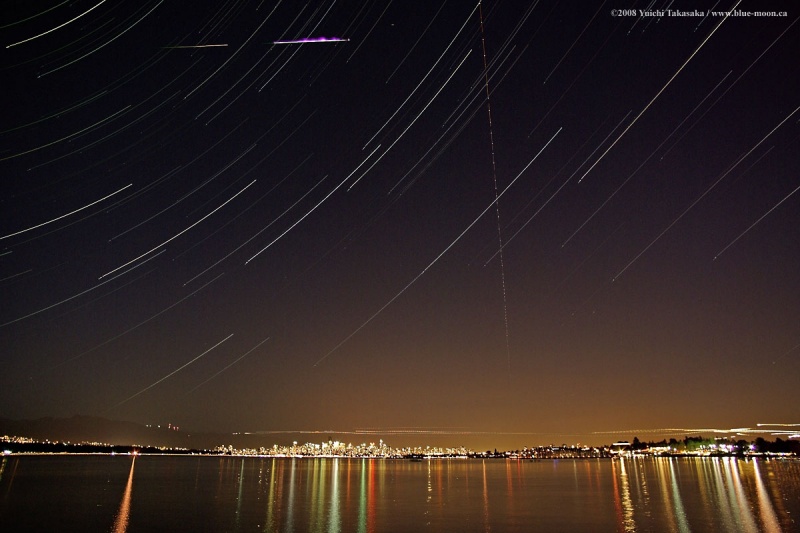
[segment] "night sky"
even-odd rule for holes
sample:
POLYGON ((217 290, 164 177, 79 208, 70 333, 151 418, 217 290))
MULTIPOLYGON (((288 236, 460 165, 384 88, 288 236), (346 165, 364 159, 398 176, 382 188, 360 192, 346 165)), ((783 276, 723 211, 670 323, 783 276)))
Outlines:
MULTIPOLYGON (((265 432, 266 443, 331 434, 346 441, 519 447, 556 441, 598 443, 675 428, 740 428, 800 421, 796 390, 800 382, 800 25, 794 4, 742 1, 737 10, 788 10, 786 16, 624 16, 647 3, 497 2, 223 2, 56 0, 49 2, 13 2, 4 8, 0 27, 4 103, 0 123, 0 355, 0 417, 17 418, 86 414, 145 423, 172 423, 194 431, 265 432)), ((706 12, 733 8, 736 1, 654 2, 652 8, 706 12)))

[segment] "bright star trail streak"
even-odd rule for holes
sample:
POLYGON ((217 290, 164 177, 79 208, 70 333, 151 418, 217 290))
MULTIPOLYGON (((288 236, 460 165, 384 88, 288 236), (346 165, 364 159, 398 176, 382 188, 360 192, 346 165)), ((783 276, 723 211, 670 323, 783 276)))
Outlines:
POLYGON ((129 184, 124 187, 108 195, 82 207, 60 216, 39 224, 13 233, 0 237, 1 240, 21 234, 38 228, 59 220, 65 218, 99 203, 123 191, 132 186, 132 184, 129 184))
POLYGON ((414 50, 430 28, 444 7, 447 1, 442 1, 440 7, 436 14, 429 20, 428 24, 422 32, 420 33, 415 42, 408 50, 406 54, 386 80, 385 83, 388 84, 391 79, 405 62, 408 57, 414 50))
POLYGON ((775 205, 760 217, 726 246, 714 256, 714 260, 716 260, 728 249, 771 213, 799 190, 800 190, 800 186, 798 186, 775 205))
POLYGON ((471 52, 468 52, 452 72, 445 82, 427 103, 419 113, 386 149, 373 163, 373 164, 364 171, 350 186, 347 190, 351 189, 365 176, 371 171, 374 166, 378 164, 403 137, 425 112, 444 89, 446 85, 450 82, 469 56, 471 52))
POLYGON ((190 390, 189 393, 193 392, 199 388, 212 380, 236 364, 269 340, 271 339, 268 336, 267 338, 258 343, 258 344, 240 356, 213 375, 190 390))
POLYGON ((297 200, 268 224, 237 247, 226 255, 184 283, 183 286, 187 285, 221 263, 249 243, 279 220, 290 211, 299 203, 315 190, 317 186, 324 182, 328 178, 325 176, 316 183, 316 184, 297 200))
POLYGON ((698 203, 710 192, 748 156, 800 109, 800 106, 793 111, 751 148, 748 152, 743 155, 710 186, 659 234, 621 270, 611 280, 616 281, 619 277, 645 253, 698 203))
MULTIPOLYGON (((448 124, 448 129, 452 128, 454 124, 458 122, 471 107, 475 109, 469 116, 468 123, 482 108, 482 98, 485 93, 484 89, 485 81, 483 76, 479 76, 471 86, 469 92, 473 93, 469 100, 464 100, 457 106, 453 110, 445 119, 441 121, 443 127, 448 124)), ((504 55, 500 55, 504 52, 498 52, 495 56, 488 64, 488 71, 493 72, 489 78, 491 83, 497 75, 516 49, 516 44, 504 55)), ((503 78, 501 78, 491 91, 492 94, 496 91, 503 78)), ((504 78, 508 73, 508 68, 503 75, 504 78)))
POLYGON ((476 6, 456 33, 456 34, 444 50, 419 82, 392 114, 376 132, 367 140, 362 149, 363 151, 370 144, 401 110, 422 85, 438 64, 445 56, 447 52, 467 25, 475 10, 479 6, 476 6))
MULTIPOLYGON (((594 168, 617 143, 669 86, 672 82, 688 64, 729 17, 728 13, 715 27, 671 77, 666 83, 621 133, 617 138, 584 174, 578 181, 579 184, 594 168)), ((730 11, 734 11, 742 0, 738 0, 736 4, 732 7, 730 11)))
POLYGON ((552 75, 558 68, 564 60, 569 54, 589 27, 605 5, 608 0, 604 0, 602 4, 594 14, 584 28, 565 53, 545 78, 542 84, 546 84, 549 79, 552 75))
POLYGON ((0 25, 0 29, 14 26, 34 19, 58 8, 65 4, 69 3, 72 0, 66 0, 62 2, 29 17, 19 20, 15 22, 3 25, 0 25))
POLYGON ((266 23, 274 12, 274 8, 264 19, 262 22, 240 46, 216 69, 190 92, 184 96, 184 100, 188 99, 193 94, 205 85, 213 78, 240 53, 266 23))
POLYGON ((155 314, 120 333, 56 365, 52 368, 57 368, 63 365, 74 361, 105 346, 135 330, 158 317, 177 306, 181 303, 198 293, 222 277, 225 273, 221 273, 206 283, 155 314))
POLYGON ((497 256, 502 254, 503 248, 516 238, 525 227, 552 201, 580 170, 593 155, 622 124, 631 112, 629 111, 621 120, 597 146, 592 152, 561 185, 517 230, 500 247, 484 264, 484 266, 493 260, 497 256))
POLYGON ((611 201, 623 188, 645 165, 656 153, 679 129, 703 104, 731 73, 730 70, 717 84, 673 130, 640 164, 607 198, 561 245, 563 247, 567 244, 611 201))
POLYGON ((101 279, 135 262, 187 232, 211 216, 238 196, 257 181, 254 180, 222 204, 194 223, 165 241, 154 247, 142 254, 120 266, 100 276, 98 279, 101 279))
POLYGON ((57 30, 62 28, 87 14, 95 9, 105 2, 107 0, 101 0, 100 2, 86 11, 62 24, 49 30, 39 34, 15 43, 7 45, 6 48, 10 48, 33 40, 53 32, 57 30))
POLYGON ((313 366, 317 366, 342 346, 373 320, 387 308, 405 292, 419 279, 467 233, 495 204, 511 187, 533 163, 538 157, 549 145, 561 131, 561 127, 547 142, 540 150, 517 175, 500 193, 457 237, 418 274, 404 287, 387 302, 344 339, 326 354, 315 362, 313 366))
POLYGON ((115 36, 101 45, 81 56, 73 60, 54 69, 41 73, 38 77, 40 78, 61 70, 78 62, 92 55, 121 37, 137 25, 148 16, 166 0, 162 0, 150 10, 120 33, 115 36))
POLYGON ((161 253, 158 254, 122 273, 110 278, 87 289, 55 303, 15 319, 2 324, 0 324, 0 328, 4 327, 42 313, 48 310, 56 307, 70 301, 96 289, 128 273, 144 264, 161 253))
MULTIPOLYGON (((352 175, 380 148, 379 144, 365 159, 332 190, 319 202, 288 228, 266 246, 247 260, 244 264, 247 264, 270 247, 276 242, 284 236, 308 216, 321 205, 345 183, 349 180, 352 175)), ((327 175, 318 182, 319 184, 326 179, 327 175)))
POLYGON ((230 334, 224 339, 202 353, 193 359, 146 387, 134 394, 116 404, 108 409, 106 413, 124 404, 155 386, 187 367, 213 350, 232 337, 235 334, 230 334))
MULTIPOLYGON (((293 229, 306 218, 311 214, 342 186, 347 180, 349 177, 343 180, 335 187, 321 200, 302 216, 292 224, 283 232, 266 246, 260 250, 246 261, 245 264, 249 264, 254 259, 269 248, 293 229)), ((327 178, 326 174, 321 181, 327 178)))
POLYGON ((119 115, 128 110, 132 106, 128 105, 122 109, 87 127, 51 142, 39 146, 31 149, 8 156, 0 158, 0 162, 26 155, 54 145, 61 142, 78 136, 93 129, 98 127, 103 124, 112 120, 119 115))
POLYGON ((770 49, 796 24, 800 17, 798 17, 762 51, 760 55, 748 65, 736 79, 709 105, 704 107, 704 112, 669 148, 661 155, 662 161, 666 155, 670 153, 673 148, 681 141, 686 134, 693 129, 706 114, 710 112, 721 99, 738 84, 741 79, 749 72, 770 49))
MULTIPOLYGON (((511 220, 508 224, 509 225, 517 221, 530 206, 534 204, 538 199, 564 170, 570 165, 575 157, 589 144, 605 125, 608 118, 602 122, 570 157, 552 176, 541 188, 539 192, 530 198, 526 203, 511 220)), ((576 169, 573 173, 573 175, 577 173, 591 156, 590 154, 576 169)), ((496 255, 496 253, 484 262, 485 267, 496 255)), ((606 138, 613 134, 616 128, 611 130, 606 138)), ((488 245, 481 251, 481 254, 490 246, 488 245)), ((595 150, 602 146, 602 141, 595 150)), ((624 116, 620 123, 624 122, 625 118, 624 116)))
POLYGON ((367 40, 370 35, 387 11, 392 4, 393 0, 389 0, 386 4, 383 10, 377 18, 372 26, 366 33, 361 40, 361 42, 356 47, 348 58, 347 57, 346 63, 349 63, 350 61, 360 48, 367 40))

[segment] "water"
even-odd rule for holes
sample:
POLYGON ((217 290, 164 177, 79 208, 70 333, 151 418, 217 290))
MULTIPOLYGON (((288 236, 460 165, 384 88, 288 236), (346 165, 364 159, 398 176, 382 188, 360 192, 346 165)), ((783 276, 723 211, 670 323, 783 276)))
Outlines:
POLYGON ((0 459, 0 531, 215 531, 350 532, 471 531, 479 532, 565 531, 701 531, 800 531, 800 461, 718 458, 688 458, 561 460, 533 462, 505 460, 436 460, 417 462, 400 460, 239 458, 235 457, 119 456, 11 456, 0 459))

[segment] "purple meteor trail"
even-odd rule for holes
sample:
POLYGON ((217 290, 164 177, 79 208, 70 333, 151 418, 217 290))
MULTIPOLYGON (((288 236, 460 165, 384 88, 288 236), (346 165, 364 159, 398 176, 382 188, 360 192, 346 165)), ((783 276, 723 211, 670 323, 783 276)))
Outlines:
POLYGON ((319 36, 321 37, 306 38, 295 40, 291 40, 275 41, 271 44, 300 44, 309 43, 332 42, 349 42, 350 39, 341 38, 337 37, 329 37, 319 36))

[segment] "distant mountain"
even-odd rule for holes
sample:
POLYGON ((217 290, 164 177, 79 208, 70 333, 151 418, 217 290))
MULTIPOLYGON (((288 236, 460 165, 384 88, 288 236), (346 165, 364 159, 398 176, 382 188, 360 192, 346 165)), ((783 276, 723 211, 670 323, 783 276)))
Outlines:
POLYGON ((31 420, 16 420, 0 418, 0 435, 26 437, 42 441, 47 440, 77 443, 82 442, 99 442, 117 445, 138 445, 189 448, 210 448, 231 442, 231 436, 224 434, 193 434, 164 427, 150 427, 132 422, 111 420, 100 417, 76 415, 69 418, 56 418, 48 417, 31 420))

